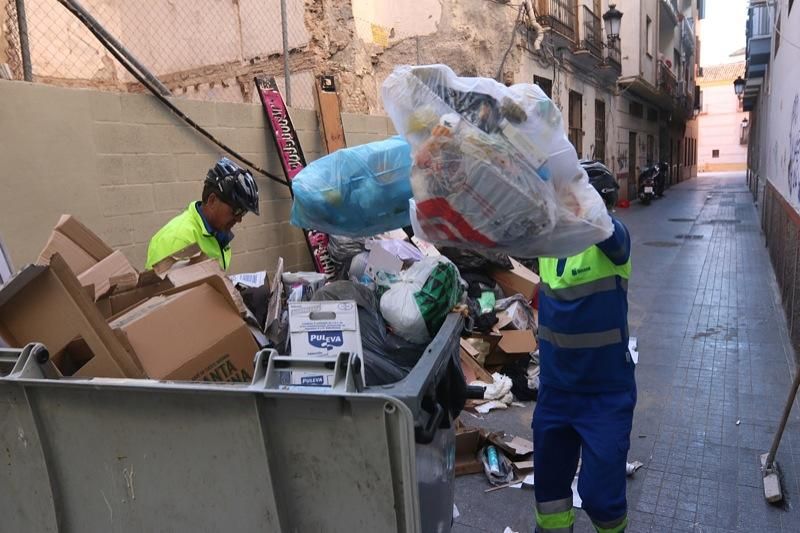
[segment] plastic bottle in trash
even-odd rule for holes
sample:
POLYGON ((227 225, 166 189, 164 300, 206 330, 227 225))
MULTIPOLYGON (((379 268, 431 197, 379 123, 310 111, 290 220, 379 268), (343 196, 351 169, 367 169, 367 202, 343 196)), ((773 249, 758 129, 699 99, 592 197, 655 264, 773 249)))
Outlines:
POLYGON ((499 461, 497 449, 493 446, 488 446, 486 452, 490 472, 496 474, 500 474, 499 461))

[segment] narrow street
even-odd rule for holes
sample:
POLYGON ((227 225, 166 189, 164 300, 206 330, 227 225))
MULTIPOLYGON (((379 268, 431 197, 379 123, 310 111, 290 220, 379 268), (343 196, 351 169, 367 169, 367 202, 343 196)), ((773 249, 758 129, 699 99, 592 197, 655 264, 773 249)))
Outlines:
MULTIPOLYGON (((631 335, 639 338, 638 397, 629 458, 645 464, 628 483, 629 532, 800 532, 800 512, 796 508, 800 491, 800 411, 795 407, 777 456, 784 478, 784 507, 771 507, 764 501, 758 456, 768 450, 795 368, 784 317, 757 212, 743 173, 700 176, 668 190, 665 197, 649 206, 635 205, 616 214, 629 226, 633 241, 633 275, 629 291, 631 335)), ((488 493, 484 474, 457 478, 456 501, 460 514, 454 531, 464 533, 477 531, 500 532, 507 526, 520 533, 534 531, 533 490, 506 489, 488 493)), ((531 407, 490 413, 481 420, 464 414, 464 422, 530 438, 531 407)), ((577 512, 576 532, 594 531, 584 513, 577 512)))

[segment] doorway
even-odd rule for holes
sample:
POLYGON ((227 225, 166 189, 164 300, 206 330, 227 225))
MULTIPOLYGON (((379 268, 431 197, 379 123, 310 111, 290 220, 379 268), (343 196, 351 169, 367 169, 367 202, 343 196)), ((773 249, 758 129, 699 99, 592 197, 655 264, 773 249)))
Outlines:
POLYGON ((631 200, 637 197, 637 173, 636 169, 637 157, 637 136, 636 132, 629 132, 629 140, 628 153, 629 157, 628 162, 628 199, 631 200))

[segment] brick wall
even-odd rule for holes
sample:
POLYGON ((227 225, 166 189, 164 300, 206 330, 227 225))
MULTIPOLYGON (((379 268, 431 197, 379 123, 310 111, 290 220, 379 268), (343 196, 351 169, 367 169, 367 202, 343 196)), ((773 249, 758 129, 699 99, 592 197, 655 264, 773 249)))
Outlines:
MULTIPOLYGON (((78 217, 112 246, 122 250, 136 266, 143 268, 148 240, 157 229, 201 195, 203 177, 221 151, 181 122, 149 95, 120 94, 0 80, 0 162, 0 236, 4 240, 17 267, 35 259, 61 213, 70 213, 78 217)), ((260 191, 261 217, 248 215, 235 230, 233 272, 272 270, 279 255, 284 257, 288 270, 310 269, 311 263, 301 232, 287 223, 291 206, 288 188, 257 176, 260 191)), ((175 99, 176 105, 220 139, 262 167, 282 176, 260 105, 204 102, 175 99)), ((343 118, 349 146, 382 139, 395 132, 386 117, 344 114, 343 118)), ((318 158, 323 150, 314 111, 292 110, 292 117, 308 161, 318 158)))

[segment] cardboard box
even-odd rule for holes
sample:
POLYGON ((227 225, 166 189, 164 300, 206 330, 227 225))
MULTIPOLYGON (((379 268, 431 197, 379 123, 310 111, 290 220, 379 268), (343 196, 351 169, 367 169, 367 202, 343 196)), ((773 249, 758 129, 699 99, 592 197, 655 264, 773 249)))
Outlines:
POLYGON ((236 308, 238 313, 243 317, 247 315, 247 309, 239 292, 231 281, 225 274, 217 260, 213 259, 207 259, 197 262, 186 265, 177 264, 170 269, 164 272, 164 276, 168 280, 177 288, 193 284, 210 276, 214 276, 218 277, 224 286, 236 308))
POLYGON ((98 300, 109 293, 113 287, 118 287, 122 290, 127 290, 135 287, 138 282, 138 272, 129 262, 122 252, 115 251, 79 275, 78 279, 82 286, 86 287, 90 285, 94 287, 94 302, 98 300))
MULTIPOLYGON (((355 301, 315 301, 311 302, 289 302, 289 321, 292 356, 316 357, 332 356, 342 352, 353 353, 363 357, 357 307, 355 301)), ((303 372, 292 372, 291 384, 329 386, 333 372, 322 374, 314 374, 303 372)), ((362 364, 362 380, 364 377, 364 365, 362 364)))
POLYGON ((146 271, 138 275, 137 283, 134 287, 130 288, 119 286, 113 287, 110 293, 106 295, 95 303, 103 316, 107 319, 118 315, 132 307, 153 296, 174 288, 174 285, 168 280, 163 280, 156 275, 153 271, 146 271))
POLYGON ((41 342, 48 348, 58 368, 59 354, 67 350, 76 355, 72 358, 76 362, 69 368, 59 368, 62 374, 80 377, 143 377, 142 369, 111 330, 91 299, 87 295, 65 260, 57 254, 49 258, 50 266, 32 265, 26 268, 0 289, 0 335, 9 346, 20 348, 31 342, 41 342), (78 346, 73 343, 77 339, 82 339, 78 346))
POLYGON ((535 351, 538 346, 534 335, 531 330, 504 330, 500 332, 501 337, 495 348, 486 359, 485 366, 498 366, 503 365, 523 357, 528 357, 530 353, 535 351))
POLYGON ((537 294, 540 281, 540 277, 535 273, 512 258, 509 258, 513 266, 512 270, 502 270, 496 269, 492 271, 491 276, 501 287, 506 297, 510 297, 517 293, 523 295, 527 301, 532 301, 537 294))
POLYGON ((59 254, 75 275, 81 274, 114 252, 114 250, 105 243, 95 234, 74 217, 70 215, 62 215, 52 232, 50 237, 36 263, 42 265, 47 265, 54 254, 59 254))
POLYGON ((253 361, 258 348, 247 326, 240 316, 221 278, 213 276, 205 280, 152 297, 112 321, 110 325, 132 350, 148 377, 163 380, 176 380, 250 382, 253 374, 253 361))
POLYGON ((479 429, 459 425, 456 432, 455 473, 456 476, 466 475, 483 472, 483 464, 477 457, 479 451, 481 447, 482 436, 479 429))

